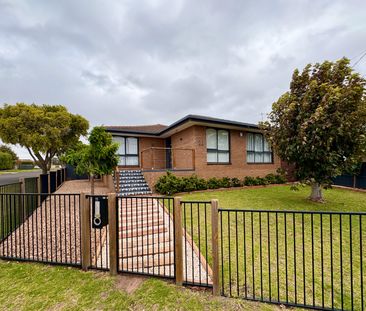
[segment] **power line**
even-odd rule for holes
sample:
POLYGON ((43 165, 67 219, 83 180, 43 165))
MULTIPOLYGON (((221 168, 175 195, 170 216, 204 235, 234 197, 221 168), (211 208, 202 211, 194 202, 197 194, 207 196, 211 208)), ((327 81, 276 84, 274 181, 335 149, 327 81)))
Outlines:
POLYGON ((360 58, 352 65, 352 69, 353 68, 366 56, 366 51, 364 51, 360 58))

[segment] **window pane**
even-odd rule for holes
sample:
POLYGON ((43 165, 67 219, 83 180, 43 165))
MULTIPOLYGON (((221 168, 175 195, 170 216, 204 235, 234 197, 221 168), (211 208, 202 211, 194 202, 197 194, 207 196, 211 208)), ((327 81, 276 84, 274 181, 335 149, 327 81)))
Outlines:
POLYGON ((217 163, 217 152, 215 151, 207 151, 207 162, 212 163, 217 163))
POLYGON ((263 153, 261 152, 255 152, 255 163, 262 163, 263 161, 263 153))
POLYGON ((118 165, 123 166, 127 165, 126 164, 126 160, 125 156, 120 156, 119 159, 118 165))
POLYGON ((132 138, 130 137, 126 139, 126 153, 129 154, 138 154, 138 147, 137 142, 138 142, 137 138, 132 138))
POLYGON ((248 152, 247 153, 247 162, 250 163, 254 163, 255 159, 254 155, 255 153, 250 151, 248 152))
POLYGON ((207 128, 206 133, 207 149, 217 149, 217 141, 216 130, 212 129, 208 129, 207 128))
POLYGON ((248 133, 247 136, 247 151, 254 151, 254 134, 250 133, 248 133))
POLYGON ((271 151, 271 149, 270 145, 269 145, 267 140, 264 138, 264 151, 271 151))
POLYGON ((257 151, 262 152, 263 150, 263 135, 261 134, 255 134, 255 151, 257 151))
POLYGON ((266 163, 272 163, 272 153, 270 152, 265 152, 263 158, 263 162, 266 163))
POLYGON ((129 166, 137 166, 138 164, 138 157, 136 156, 127 156, 126 159, 126 165, 129 166))
POLYGON ((228 163, 229 161, 229 152, 223 152, 225 153, 220 152, 219 154, 218 152, 218 162, 221 163, 228 163))
POLYGON ((125 154, 125 138, 123 137, 113 136, 113 141, 119 144, 119 147, 117 151, 117 154, 125 154))
POLYGON ((229 135, 228 131, 224 130, 219 130, 218 133, 218 150, 229 150, 229 135))

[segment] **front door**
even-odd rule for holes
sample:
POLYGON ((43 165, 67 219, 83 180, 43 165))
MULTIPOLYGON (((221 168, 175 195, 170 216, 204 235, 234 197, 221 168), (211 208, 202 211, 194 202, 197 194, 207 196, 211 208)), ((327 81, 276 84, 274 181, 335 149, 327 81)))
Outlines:
POLYGON ((166 145, 166 169, 171 169, 172 167, 172 162, 171 145, 171 138, 167 138, 165 141, 166 145))

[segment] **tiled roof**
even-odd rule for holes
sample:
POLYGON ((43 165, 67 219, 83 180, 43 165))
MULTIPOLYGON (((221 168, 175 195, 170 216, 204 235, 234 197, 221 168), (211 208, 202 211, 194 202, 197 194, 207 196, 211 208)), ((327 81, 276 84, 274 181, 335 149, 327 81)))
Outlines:
POLYGON ((163 130, 167 128, 168 126, 160 124, 155 124, 153 125, 146 125, 126 126, 106 126, 106 129, 110 131, 124 131, 133 132, 150 133, 154 134, 159 133, 163 130))
POLYGON ((197 115, 188 115, 168 126, 160 124, 149 125, 129 126, 104 126, 108 132, 122 132, 134 134, 144 134, 156 136, 159 136, 189 121, 196 122, 201 122, 201 123, 225 126, 235 126, 240 128, 257 129, 259 125, 223 119, 197 115))

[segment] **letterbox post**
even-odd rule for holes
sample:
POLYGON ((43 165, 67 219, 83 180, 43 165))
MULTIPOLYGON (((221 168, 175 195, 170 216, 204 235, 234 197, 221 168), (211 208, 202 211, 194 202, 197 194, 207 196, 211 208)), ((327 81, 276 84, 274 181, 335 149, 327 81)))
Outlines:
POLYGON ((80 196, 81 223, 81 244, 82 268, 85 272, 86 271, 90 265, 90 236, 91 232, 90 219, 90 205, 85 193, 81 193, 80 196))
POLYGON ((117 257, 117 247, 118 243, 117 232, 117 214, 116 197, 116 193, 109 193, 108 196, 108 212, 109 234, 109 252, 110 274, 113 275, 117 275, 117 264, 118 266, 117 257))

